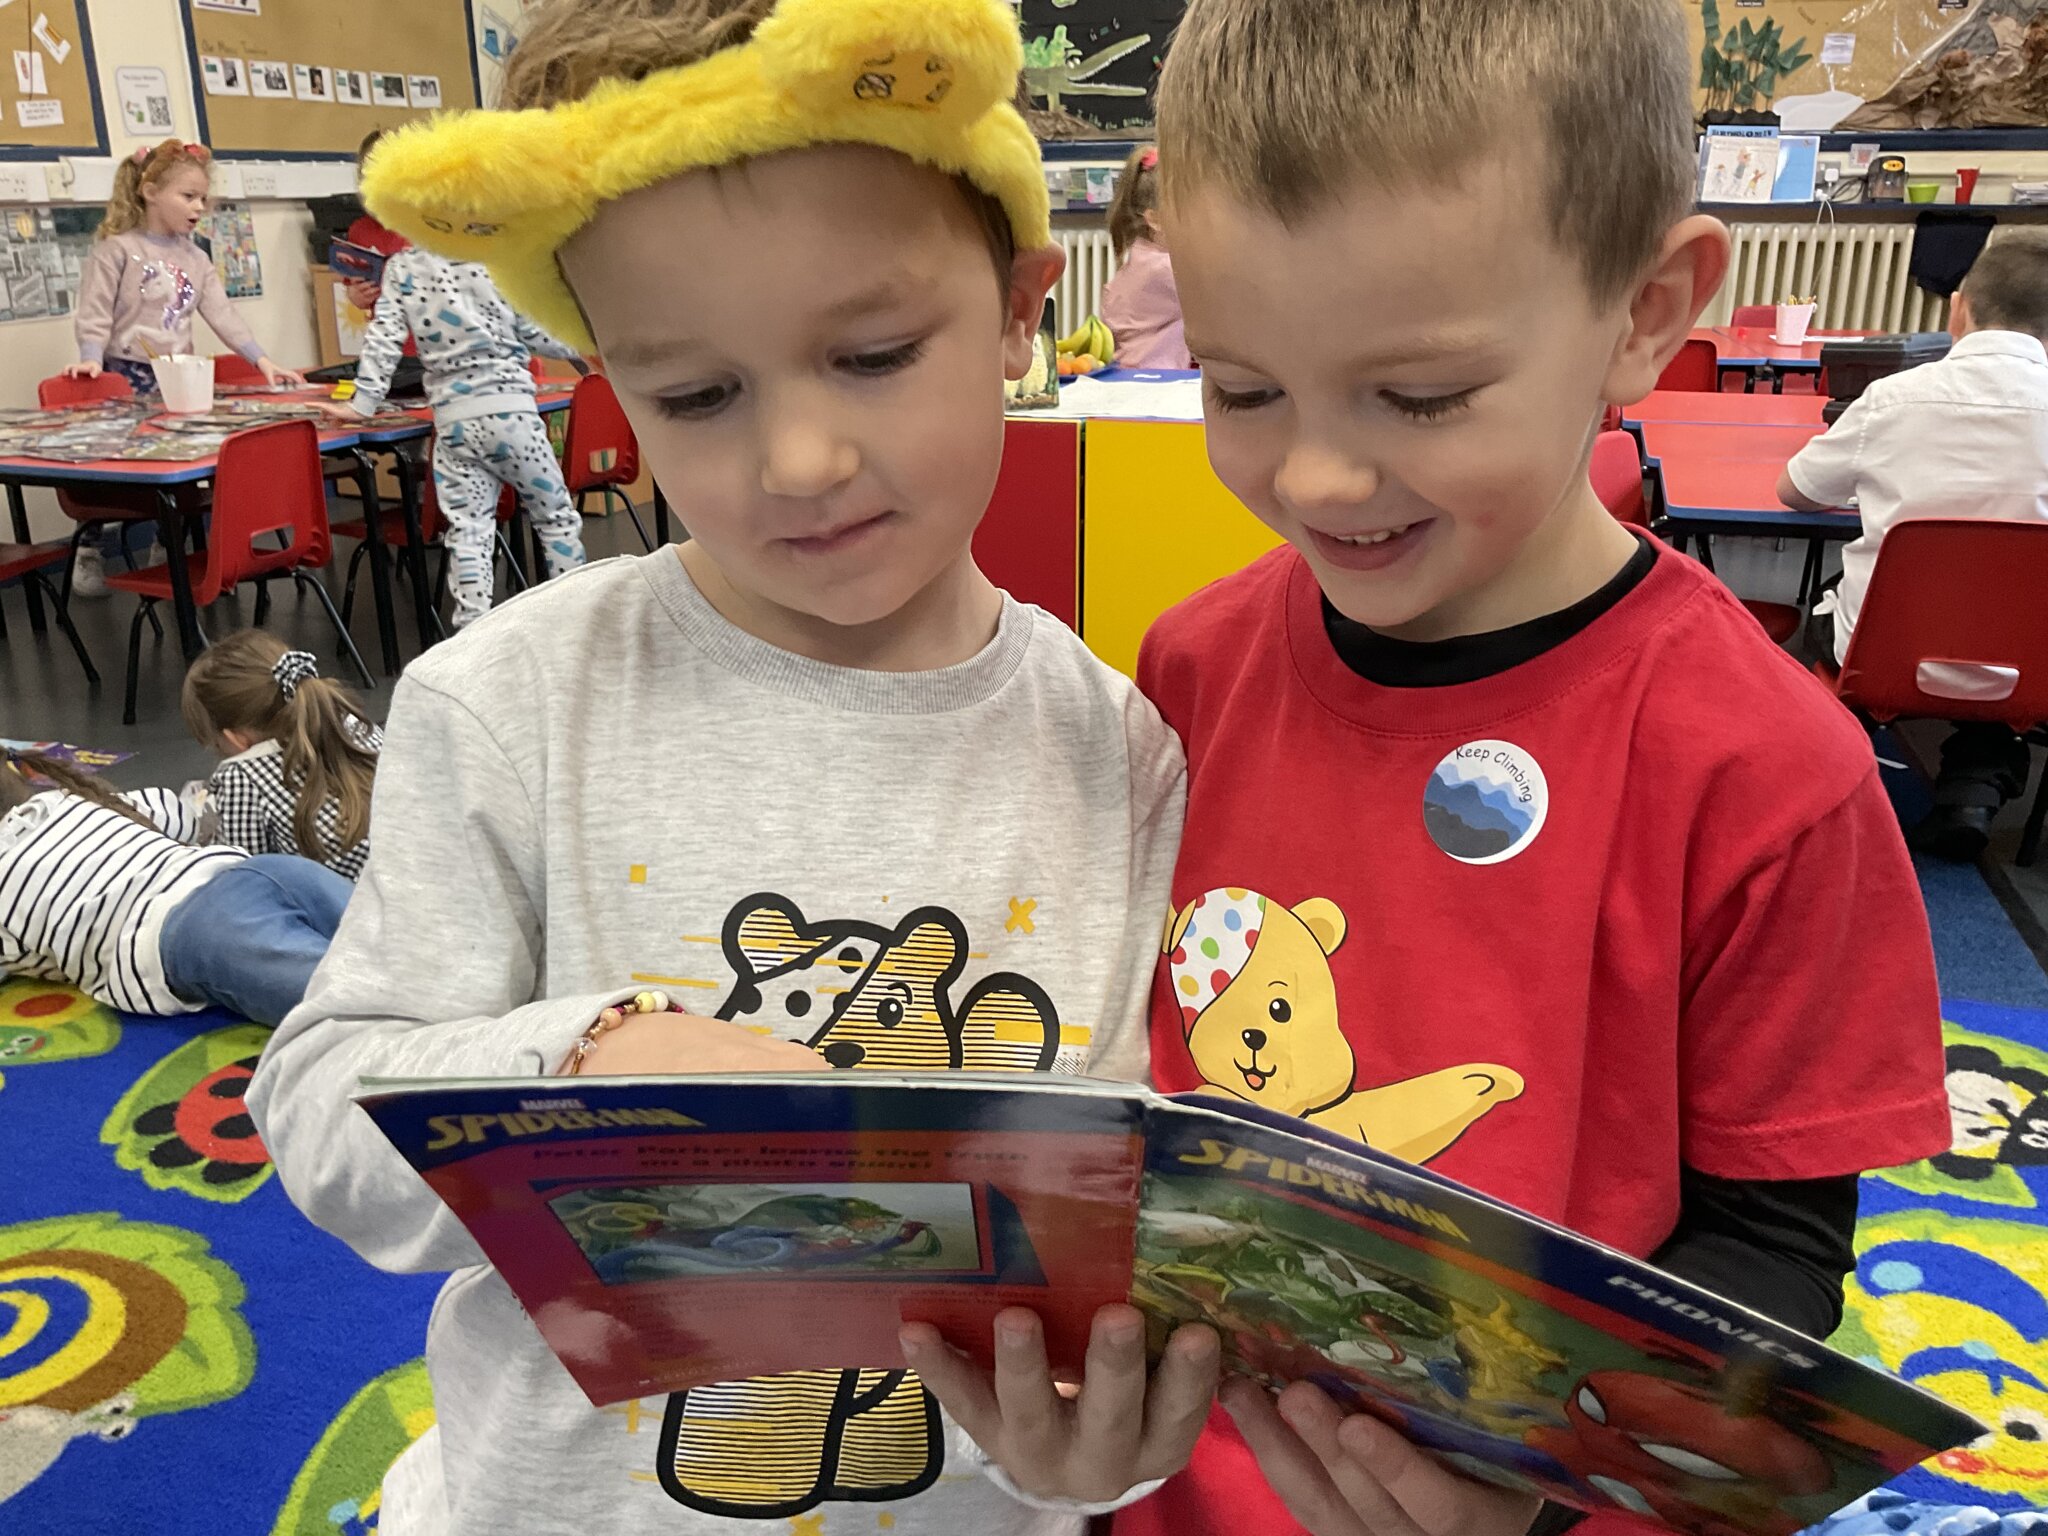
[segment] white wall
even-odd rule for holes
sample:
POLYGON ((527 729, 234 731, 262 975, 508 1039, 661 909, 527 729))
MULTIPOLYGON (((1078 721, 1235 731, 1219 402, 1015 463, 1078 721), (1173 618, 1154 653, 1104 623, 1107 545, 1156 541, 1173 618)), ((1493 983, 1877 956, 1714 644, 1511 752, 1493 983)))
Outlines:
MULTIPOLYGON (((113 158, 157 140, 129 136, 119 111, 114 72, 121 67, 148 65, 163 68, 170 82, 175 135, 195 140, 197 118, 178 0, 87 0, 113 158)), ((318 344, 312 308, 306 235, 312 221, 301 201, 249 198, 263 271, 263 296, 235 301, 267 352, 281 362, 309 366, 317 359, 318 344)), ((77 359, 72 316, 54 319, 0 322, 0 406, 33 405, 37 382, 77 359)), ((45 166, 51 202, 102 202, 112 159, 58 162, 45 166)), ((353 181, 349 166, 266 166, 281 191, 320 192, 346 189, 353 181)), ((31 495, 32 523, 38 536, 53 536, 70 528, 44 496, 31 495)), ((242 169, 226 164, 216 173, 216 196, 241 191, 242 169)), ((194 343, 201 350, 223 351, 200 321, 194 343)))

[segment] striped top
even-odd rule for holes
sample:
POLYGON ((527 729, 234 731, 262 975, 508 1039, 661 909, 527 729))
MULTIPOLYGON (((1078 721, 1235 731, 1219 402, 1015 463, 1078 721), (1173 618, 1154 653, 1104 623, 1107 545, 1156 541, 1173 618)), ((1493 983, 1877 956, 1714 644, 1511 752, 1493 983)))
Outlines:
MULTIPOLYGON (((316 812, 316 823, 324 841, 320 848, 301 848, 296 830, 297 794, 288 782, 282 743, 271 738, 221 762, 207 784, 207 800, 219 819, 212 840, 256 853, 296 854, 316 860, 351 881, 359 879, 370 852, 368 836, 337 853, 332 851, 339 834, 340 808, 331 795, 316 812)), ((363 724, 358 737, 370 751, 381 751, 382 731, 374 725, 363 724)))
POLYGON ((0 818, 0 976, 8 973, 71 983, 108 1006, 145 1015, 193 1012, 203 1003, 188 1002, 170 991, 157 946, 165 916, 197 887, 246 858, 240 850, 187 846, 197 829, 193 817, 169 788, 148 788, 124 796, 154 825, 145 826, 91 801, 59 791, 45 791, 0 818))

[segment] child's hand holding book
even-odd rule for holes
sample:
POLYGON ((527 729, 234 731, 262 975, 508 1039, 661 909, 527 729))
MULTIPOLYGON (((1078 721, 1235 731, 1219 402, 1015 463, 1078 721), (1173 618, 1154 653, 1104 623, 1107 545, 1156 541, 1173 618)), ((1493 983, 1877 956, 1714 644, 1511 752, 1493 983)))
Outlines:
POLYGON ((660 992, 643 992, 627 1002, 605 1010, 578 1042, 561 1069, 571 1075, 643 1076, 832 1070, 822 1057, 807 1047, 761 1034, 727 1021, 690 1015, 660 992))
POLYGON ((1208 1415, 1220 1373, 1220 1346, 1214 1330, 1197 1323, 1177 1328, 1148 1381, 1145 1318, 1133 1307, 1112 1304, 1095 1312, 1082 1382, 1078 1393, 1053 1381, 1040 1318, 1028 1309, 1008 1308, 994 1318, 995 1371, 986 1374, 927 1323, 906 1324, 899 1337, 905 1360, 959 1425, 1021 1492, 1032 1498, 1105 1506, 1117 1503, 1133 1488, 1171 1476, 1185 1466, 1208 1415))
POLYGON ((1461 1476, 1413 1445, 1394 1429, 1367 1415, 1346 1415, 1315 1387, 1299 1382, 1274 1398, 1255 1381, 1239 1376, 1225 1385, 1221 1398, 1271 1486, 1311 1536, 1523 1536, 1543 1506, 1539 1498, 1461 1476))

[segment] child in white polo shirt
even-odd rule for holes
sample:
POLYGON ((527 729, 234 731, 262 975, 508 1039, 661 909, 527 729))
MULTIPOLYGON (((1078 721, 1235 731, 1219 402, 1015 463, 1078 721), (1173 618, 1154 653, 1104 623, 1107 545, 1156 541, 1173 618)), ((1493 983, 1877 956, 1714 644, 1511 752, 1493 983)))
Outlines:
MULTIPOLYGON (((1842 580, 1833 605, 1835 658, 1844 658, 1882 540, 1890 526, 1910 518, 2048 519, 2048 250, 2048 228, 2008 231, 1986 249, 1956 295, 1949 325, 1956 342, 1946 358, 1874 382, 1828 432, 1809 443, 1781 472, 1778 495, 1794 509, 1815 510, 1857 502, 1864 531, 1844 551, 1842 580)), ((1959 725, 1944 744, 1933 813, 1915 832, 1915 842, 1941 857, 1967 861, 1981 854, 2000 806, 2026 789, 2028 748, 2006 724, 1974 721, 1959 725)), ((1982 668, 1946 667, 1940 690, 1958 698, 1979 697, 1993 682, 1982 668)))

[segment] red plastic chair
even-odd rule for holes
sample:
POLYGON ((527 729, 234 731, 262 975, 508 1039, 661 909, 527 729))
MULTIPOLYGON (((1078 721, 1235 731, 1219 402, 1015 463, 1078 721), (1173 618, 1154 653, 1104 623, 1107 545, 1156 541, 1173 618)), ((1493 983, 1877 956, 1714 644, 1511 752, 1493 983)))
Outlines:
POLYGON ((1601 431, 1595 439, 1589 469, 1593 490, 1603 505, 1619 522, 1647 529, 1650 523, 1644 491, 1644 472, 1636 439, 1625 430, 1601 431))
POLYGON ((219 385, 243 386, 248 385, 261 385, 267 382, 260 368, 236 353, 214 354, 214 384, 219 385))
MULTIPOLYGON (((185 560, 194 605, 204 608, 243 583, 289 576, 301 592, 312 592, 335 625, 341 644, 368 688, 376 684, 323 585, 305 573, 329 564, 331 549, 317 431, 312 422, 301 419, 232 434, 221 447, 216 474, 212 522, 205 552, 170 557, 185 560), (286 539, 281 549, 273 541, 278 534, 286 539)), ((109 574, 108 585, 139 597, 130 637, 124 723, 134 723, 142 623, 153 604, 173 598, 169 563, 139 571, 109 574)))
MULTIPOLYGON (((367 521, 360 517, 331 523, 333 535, 359 540, 348 564, 341 608, 344 623, 351 621, 361 566, 368 552, 367 521)), ((514 590, 523 590, 529 582, 503 529, 520 514, 516 491, 503 486, 496 511, 498 549, 508 566, 508 581, 514 590)), ((423 544, 432 545, 443 540, 448 525, 439 508, 429 460, 421 481, 420 519, 423 544)), ((395 505, 383 508, 379 522, 379 537, 397 553, 401 571, 410 557, 402 508, 395 505)), ((441 558, 430 588, 436 594, 446 590, 450 550, 443 544, 441 558)), ((437 609, 433 616, 435 624, 445 637, 446 630, 437 609)))
MULTIPOLYGON (((69 543, 74 555, 87 536, 104 523, 137 523, 156 519, 160 509, 155 490, 107 486, 84 491, 58 488, 55 495, 60 510, 78 524, 69 543)), ((91 379, 57 375, 38 381, 38 405, 47 410, 106 401, 133 399, 133 390, 126 378, 116 372, 104 372, 91 379)), ((68 574, 64 590, 70 590, 68 574)))
MULTIPOLYGON (((67 541, 59 540, 36 544, 0 543, 0 592, 10 583, 19 581, 26 587, 31 585, 51 602, 58 627, 72 647, 92 687, 98 688, 100 677, 69 616, 66 594, 47 575, 49 567, 62 566, 71 558, 71 544, 67 541)), ((0 641, 7 636, 4 608, 0 608, 0 641)))
POLYGON ((1736 305, 1729 323, 1732 327, 1740 329, 1773 328, 1776 324, 1776 306, 1770 304, 1736 305))
POLYGON ((1712 340, 1702 337, 1694 337, 1687 340, 1660 377, 1656 389, 1666 391, 1715 392, 1719 389, 1719 353, 1712 340))
MULTIPOLYGON (((1887 530, 1840 670, 1822 664, 1815 669, 1847 705, 1880 722, 1911 716, 1950 720, 2003 721, 2036 743, 2048 743, 2048 626, 2041 622, 2040 595, 2048 589, 2048 523, 1963 519, 1910 519, 1887 530), (2013 691, 2002 699, 1956 699, 1925 693, 1918 682, 1922 662, 1995 665, 2018 671, 2013 691)), ((2018 863, 2033 863, 2048 814, 2048 772, 2044 774, 2024 829, 2018 863)))
POLYGON ((648 552, 656 548, 629 497, 619 489, 639 479, 640 469, 637 441, 610 382, 602 375, 590 374, 577 381, 571 401, 564 456, 565 483, 580 512, 588 494, 594 491, 603 495, 607 509, 614 494, 619 496, 648 552))
MULTIPOLYGON (((1650 523, 1644 489, 1643 466, 1635 437, 1624 431, 1603 431, 1596 437, 1589 466, 1590 483, 1603 506, 1621 523, 1648 530, 1650 523)), ((1744 600, 1744 604, 1774 642, 1782 644, 1797 631, 1803 615, 1790 605, 1744 600)))

